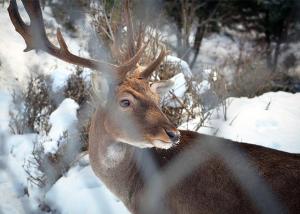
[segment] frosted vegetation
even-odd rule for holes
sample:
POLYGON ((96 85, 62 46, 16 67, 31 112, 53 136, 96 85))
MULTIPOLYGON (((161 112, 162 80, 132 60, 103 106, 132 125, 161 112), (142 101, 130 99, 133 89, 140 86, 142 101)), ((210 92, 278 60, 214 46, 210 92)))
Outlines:
MULTIPOLYGON (((0 10, 0 134, 1 141, 0 148, 0 213, 29 213, 33 212, 72 213, 129 213, 124 206, 105 186, 94 174, 89 164, 89 159, 86 151, 86 125, 88 118, 93 110, 85 99, 89 96, 89 77, 91 71, 87 69, 82 70, 43 53, 28 52, 23 54, 24 41, 15 31, 8 17, 5 4, 0 10), (44 88, 49 96, 42 96, 45 103, 39 112, 33 115, 41 120, 34 120, 19 113, 33 110, 26 105, 26 93, 28 84, 31 80, 38 93, 43 94, 44 88), (41 79, 36 78, 36 74, 42 74, 41 79), (82 85, 72 85, 72 81, 82 85), (33 127, 28 127, 30 121, 33 127)), ((286 92, 274 92, 262 93, 259 97, 252 94, 247 97, 229 97, 232 93, 226 89, 222 81, 234 82, 237 66, 230 64, 229 55, 233 61, 239 58, 241 41, 228 38, 225 34, 212 34, 203 39, 200 53, 194 70, 199 69, 200 73, 192 72, 187 63, 171 54, 167 56, 164 63, 168 65, 177 66, 177 73, 171 76, 175 83, 171 91, 163 100, 163 108, 168 116, 180 112, 181 118, 171 118, 182 129, 188 129, 237 141, 255 144, 293 153, 300 153, 300 136, 298 130, 300 126, 300 95, 286 92)), ((66 41, 73 52, 88 57, 87 46, 87 33, 76 36, 63 32, 66 41)), ((47 29, 54 29, 59 26, 64 31, 64 27, 57 23, 50 8, 46 7, 43 11, 47 29)), ((243 53, 254 51, 249 41, 243 44, 243 53)), ((247 96, 241 88, 239 95, 247 96)), ((52 37, 54 32, 49 32, 52 37)), ((85 30, 89 28, 84 25, 85 30)))

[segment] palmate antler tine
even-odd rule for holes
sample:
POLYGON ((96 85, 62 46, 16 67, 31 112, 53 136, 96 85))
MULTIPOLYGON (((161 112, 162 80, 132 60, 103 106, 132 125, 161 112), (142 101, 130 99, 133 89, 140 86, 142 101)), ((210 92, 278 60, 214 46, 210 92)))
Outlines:
POLYGON ((154 71, 160 64, 163 60, 165 56, 167 53, 165 48, 164 46, 159 55, 159 56, 142 71, 139 76, 142 78, 149 78, 154 71))
POLYGON ((73 64, 97 70, 102 69, 119 70, 119 66, 97 60, 89 59, 81 57, 75 55, 70 52, 59 29, 58 28, 57 34, 57 38, 60 46, 59 48, 52 44, 49 40, 47 36, 45 31, 42 13, 39 1, 37 0, 21 0, 29 16, 30 20, 30 25, 25 24, 21 17, 19 13, 17 4, 15 0, 11 0, 8 9, 9 15, 12 22, 17 32, 22 36, 25 41, 27 48, 23 51, 38 50, 42 50, 60 59, 73 64))

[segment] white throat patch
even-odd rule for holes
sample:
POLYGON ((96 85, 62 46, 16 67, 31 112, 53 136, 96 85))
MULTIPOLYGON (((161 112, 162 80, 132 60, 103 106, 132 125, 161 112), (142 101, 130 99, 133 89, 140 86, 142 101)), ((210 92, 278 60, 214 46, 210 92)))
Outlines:
POLYGON ((105 158, 103 160, 102 158, 102 163, 105 167, 110 168, 112 168, 116 166, 123 160, 125 156, 126 148, 120 143, 116 143, 107 147, 107 149, 105 154, 105 158))

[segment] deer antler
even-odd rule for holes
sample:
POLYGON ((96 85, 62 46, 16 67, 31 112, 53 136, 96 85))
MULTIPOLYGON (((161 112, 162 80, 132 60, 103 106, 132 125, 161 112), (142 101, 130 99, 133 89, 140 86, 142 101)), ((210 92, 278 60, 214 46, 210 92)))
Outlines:
POLYGON ((27 25, 22 19, 19 13, 17 4, 15 0, 11 0, 8 9, 9 15, 12 22, 15 27, 16 31, 22 36, 25 41, 27 48, 26 46, 25 52, 35 49, 36 50, 42 50, 60 59, 73 64, 85 67, 96 70, 103 69, 107 69, 112 70, 117 72, 118 76, 124 77, 126 73, 135 67, 142 55, 146 47, 146 45, 140 48, 134 56, 128 61, 122 65, 118 66, 105 62, 97 60, 80 57, 73 54, 69 51, 64 39, 59 29, 57 31, 57 39, 60 47, 57 47, 50 42, 46 34, 42 13, 40 5, 39 0, 21 0, 29 16, 30 20, 30 25, 27 25))
POLYGON ((145 78, 145 79, 149 77, 150 77, 150 76, 156 68, 162 61, 167 53, 165 49, 165 47, 163 47, 158 57, 143 70, 139 75, 141 78, 145 78))
POLYGON ((127 26, 127 35, 128 49, 129 57, 132 57, 134 55, 135 51, 134 36, 133 25, 131 15, 129 8, 129 0, 126 0, 125 3, 125 13, 124 11, 125 22, 127 26))
MULTIPOLYGON (((127 27, 127 36, 128 48, 129 56, 131 57, 134 55, 135 51, 135 42, 133 26, 132 19, 129 7, 129 0, 125 0, 125 20, 127 27)), ((157 59, 156 59, 145 68, 142 72, 138 74, 139 77, 147 79, 151 74, 162 61, 166 54, 166 52, 165 48, 163 48, 159 55, 157 59)), ((142 24, 140 23, 139 29, 139 33, 137 41, 137 48, 141 48, 140 47, 142 43, 142 24)))

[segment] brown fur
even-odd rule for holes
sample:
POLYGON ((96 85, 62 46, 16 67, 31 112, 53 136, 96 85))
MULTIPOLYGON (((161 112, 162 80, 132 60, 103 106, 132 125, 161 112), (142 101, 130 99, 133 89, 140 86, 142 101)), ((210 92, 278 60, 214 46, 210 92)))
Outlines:
POLYGON ((172 130, 176 130, 176 128, 161 111, 159 105, 159 96, 152 91, 147 80, 135 78, 127 78, 113 91, 108 104, 109 108, 105 110, 105 117, 103 118, 105 127, 114 138, 120 137, 129 141, 151 141, 157 139, 167 142, 170 138, 165 134, 165 129, 172 130), (130 94, 132 98, 130 100, 132 103, 131 107, 127 110, 120 109, 119 102, 123 96, 128 97, 127 94, 130 94))
MULTIPOLYGON (((108 110, 99 108, 93 118, 90 130, 89 151, 92 168, 98 177, 107 185, 110 190, 120 198, 132 213, 259 213, 263 212, 278 213, 288 212, 293 213, 300 213, 300 156, 296 154, 291 154, 259 146, 241 143, 205 135, 194 132, 181 130, 181 139, 179 144, 167 150, 153 148, 141 149, 115 140, 117 135, 122 132, 122 127, 115 126, 109 128, 105 127, 105 121, 109 120, 113 123, 120 122, 119 115, 114 122, 110 120, 111 116, 108 110), (151 181, 158 175, 163 175, 165 170, 183 153, 189 150, 193 152, 181 159, 181 163, 184 168, 194 167, 192 172, 185 176, 168 189, 166 193, 154 197, 159 197, 157 210, 151 206, 148 210, 144 205, 151 202, 145 201, 145 195, 149 189, 147 181, 151 181), (109 146, 114 144, 118 145, 125 154, 121 162, 114 167, 108 168, 102 164, 109 146), (149 156, 153 159, 158 170, 153 170, 148 158, 149 156), (198 165, 194 166, 194 161, 200 158, 204 160, 198 165)), ((157 96, 151 92, 147 82, 143 80, 129 79, 116 88, 116 100, 125 90, 136 97, 136 103, 130 115, 137 127, 138 132, 143 136, 149 134, 156 135, 162 127, 171 127, 172 125, 159 109, 157 105, 157 96), (151 111, 151 117, 146 116, 151 111)), ((171 181, 174 177, 163 177, 162 183, 167 185, 169 180, 171 181)), ((110 103, 110 112, 118 114, 110 103)))

